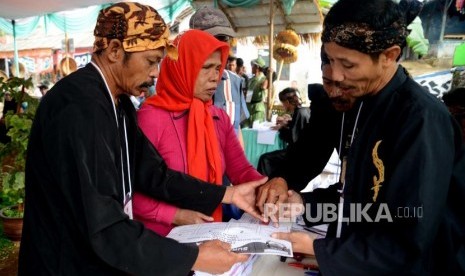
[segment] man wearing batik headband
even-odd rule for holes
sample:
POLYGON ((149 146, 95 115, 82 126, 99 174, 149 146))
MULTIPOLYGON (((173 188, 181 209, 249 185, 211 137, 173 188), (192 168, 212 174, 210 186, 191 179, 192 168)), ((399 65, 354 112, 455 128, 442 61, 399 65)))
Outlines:
MULTIPOLYGON (((406 28, 418 10, 416 1, 402 1, 398 4, 388 0, 339 0, 330 10, 325 18, 322 37, 323 45, 331 64, 332 76, 341 93, 357 99, 352 119, 346 112, 339 122, 344 128, 334 139, 350 147, 343 161, 338 199, 340 208, 329 215, 322 209, 322 217, 333 218, 336 213, 338 219, 330 224, 326 238, 314 239, 303 233, 279 233, 274 236, 292 241, 294 251, 315 255, 322 275, 465 275, 465 220, 463 202, 465 195, 465 151, 462 145, 460 129, 441 102, 422 88, 406 74, 403 68, 397 63, 408 32, 406 28), (348 120, 353 122, 351 127, 345 127, 348 120)), ((305 180, 297 184, 289 177, 289 186, 305 185, 305 180)), ((311 155, 307 152, 301 151, 299 156, 311 155)), ((292 196, 289 200, 293 202, 296 198, 292 196)))
POLYGON ((229 252, 229 244, 218 241, 204 243, 198 247, 184 245, 157 235, 132 219, 132 194, 136 191, 158 199, 203 213, 211 214, 220 202, 235 204, 259 218, 254 208, 255 189, 263 181, 257 181, 235 187, 223 187, 204 182, 181 173, 168 169, 163 160, 137 126, 135 110, 128 96, 146 93, 158 74, 158 65, 165 51, 175 59, 176 50, 168 43, 169 30, 156 10, 148 6, 130 2, 113 4, 100 12, 94 34, 96 38, 91 63, 59 81, 42 100, 34 121, 30 136, 26 168, 26 195, 24 225, 19 260, 19 275, 187 275, 191 269, 217 274, 229 270, 234 263, 247 260, 246 256, 229 252))

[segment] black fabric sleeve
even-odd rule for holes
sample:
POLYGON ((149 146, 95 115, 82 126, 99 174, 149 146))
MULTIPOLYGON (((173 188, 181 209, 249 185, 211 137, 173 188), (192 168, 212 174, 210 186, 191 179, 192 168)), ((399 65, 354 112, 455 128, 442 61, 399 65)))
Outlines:
MULTIPOLYGON (((48 126, 43 132, 44 149, 46 153, 55 153, 47 157, 53 177, 58 184, 57 191, 61 196, 61 201, 66 211, 61 219, 64 227, 68 227, 67 234, 71 240, 82 239, 82 244, 74 243, 76 247, 71 250, 86 252, 89 244, 96 258, 114 268, 135 275, 187 275, 197 258, 198 248, 181 244, 173 240, 159 236, 153 232, 144 228, 142 224, 132 220, 123 212, 121 172, 121 161, 118 149, 119 145, 115 145, 115 134, 114 115, 104 107, 89 103, 85 105, 69 105, 51 122, 41 122, 48 126)), ((173 198, 172 194, 178 192, 183 195, 178 198, 188 198, 179 187, 181 183, 177 184, 172 182, 187 180, 180 175, 167 171, 157 160, 148 164, 153 172, 146 180, 146 189, 163 198, 173 198)), ((143 161, 150 162, 150 158, 146 157, 143 161)))
MULTIPOLYGON (((444 212, 452 202, 448 198, 454 167, 449 165, 454 163, 457 149, 461 147, 457 132, 452 129, 449 116, 445 115, 432 108, 421 115, 410 108, 402 124, 394 126, 398 131, 390 134, 394 139, 386 136, 380 147, 380 154, 385 157, 386 178, 377 201, 385 203, 389 208, 393 222, 353 223, 350 227, 350 233, 339 238, 327 238, 314 241, 314 250, 323 275, 396 275, 401 274, 424 275, 423 267, 427 267, 422 258, 436 254, 433 244, 440 230, 447 232, 444 242, 456 241, 459 245, 463 230, 456 230, 454 225, 446 221, 455 220, 444 212), (411 217, 400 216, 397 212, 398 208, 415 208, 422 207, 422 215, 411 217), (440 146, 431 146, 437 141, 442 141, 440 146), (446 226, 451 229, 440 229, 441 225, 446 226)), ((356 182, 357 191, 363 190, 364 183, 356 182)), ((443 262, 438 259, 429 259, 432 263, 443 262)), ((360 145, 366 145, 361 140, 360 145)), ((403 112, 397 109, 397 113, 403 112)))

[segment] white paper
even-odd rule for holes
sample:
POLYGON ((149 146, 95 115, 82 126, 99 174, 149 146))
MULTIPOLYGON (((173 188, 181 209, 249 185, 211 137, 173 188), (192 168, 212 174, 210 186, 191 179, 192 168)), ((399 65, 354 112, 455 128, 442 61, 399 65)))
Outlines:
POLYGON ((290 227, 283 226, 276 227, 265 225, 245 223, 235 222, 216 222, 214 223, 207 223, 181 226, 173 228, 167 237, 174 239, 182 243, 200 243, 206 241, 217 239, 231 244, 231 251, 244 254, 255 254, 276 255, 289 257, 293 257, 292 247, 290 242, 283 240, 279 240, 271 237, 271 234, 277 232, 290 232, 290 227))
POLYGON ((246 103, 250 103, 252 98, 253 92, 253 90, 248 90, 246 94, 246 103))
POLYGON ((257 143, 260 144, 274 145, 275 141, 275 137, 277 133, 277 131, 275 130, 271 130, 267 129, 269 130, 258 130, 257 137, 257 143))

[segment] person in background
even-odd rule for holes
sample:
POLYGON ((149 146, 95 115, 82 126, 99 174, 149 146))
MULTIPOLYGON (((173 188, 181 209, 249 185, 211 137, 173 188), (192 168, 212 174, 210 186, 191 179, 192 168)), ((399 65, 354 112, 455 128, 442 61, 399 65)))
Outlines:
MULTIPOLYGON (((294 88, 288 87, 280 92, 278 96, 283 106, 286 113, 282 116, 278 116, 276 122, 276 126, 272 127, 274 129, 279 130, 279 137, 289 146, 296 142, 301 131, 309 121, 310 117, 310 108, 302 106, 302 101, 298 90, 294 88)), ((285 159, 286 149, 282 149, 262 154, 260 157, 257 168, 259 172, 265 175, 272 175, 275 169, 283 165, 282 163, 285 159)))
POLYGON ((7 135, 8 131, 5 120, 5 117, 9 111, 13 111, 13 114, 17 112, 17 104, 15 100, 13 98, 10 92, 5 92, 4 97, 3 108, 0 120, 0 143, 1 143, 5 144, 11 141, 11 137, 7 135))
MULTIPOLYGON (((324 49, 330 61, 333 79, 339 89, 338 93, 356 99, 353 117, 345 111, 340 122, 341 132, 334 134, 333 140, 339 140, 339 153, 343 161, 339 185, 334 195, 337 199, 337 219, 331 222, 326 237, 322 239, 316 239, 304 233, 276 233, 274 237, 286 239, 292 242, 294 251, 315 255, 322 275, 463 275, 465 271, 465 221, 463 203, 465 196, 465 152, 459 127, 443 104, 410 78, 398 62, 409 33, 407 27, 421 10, 421 3, 417 1, 402 1, 398 4, 390 0, 367 1, 355 0, 339 0, 330 10, 324 20, 322 38, 324 49), (341 150, 348 145, 348 151, 341 150)), ((290 170, 279 179, 271 179, 276 184, 298 188, 308 183, 307 176, 294 177, 290 170)), ((320 146, 309 144, 303 133, 296 145, 299 149, 298 156, 312 156, 312 147, 320 146)), ((309 202, 308 208, 317 207, 309 202)), ((291 203, 294 199, 294 192, 290 198, 291 203)), ((338 106, 346 106, 341 102, 338 106)))
POLYGON ((253 127, 253 122, 257 121, 260 123, 265 121, 266 117, 266 109, 265 102, 267 94, 268 81, 263 71, 266 65, 264 60, 260 57, 251 61, 252 71, 254 75, 248 82, 248 89, 246 99, 247 105, 250 115, 248 119, 243 122, 243 127, 253 127))
POLYGON ((249 76, 247 75, 246 68, 244 64, 244 62, 242 58, 236 58, 236 74, 240 76, 243 80, 242 91, 244 95, 244 97, 247 95, 248 85, 249 76))
POLYGON ((231 71, 237 74, 237 58, 234 56, 230 55, 228 58, 227 65, 227 70, 231 71))
POLYGON ((19 275, 187 275, 192 269, 216 274, 228 271, 234 263, 245 261, 248 257, 229 252, 230 244, 218 241, 209 241, 198 246, 186 245, 160 236, 132 219, 132 196, 135 191, 203 213, 210 213, 222 202, 235 204, 259 219, 260 215, 254 210, 255 189, 262 182, 258 181, 233 187, 221 187, 169 169, 163 159, 137 126, 135 110, 128 95, 137 96, 148 89, 158 75, 158 64, 167 51, 169 57, 176 56, 176 49, 169 42, 169 28, 154 8, 134 2, 115 3, 100 11, 94 32, 95 38, 92 60, 89 64, 58 81, 41 101, 35 117, 29 139, 25 178, 26 189, 24 223, 19 255, 19 275))
MULTIPOLYGON (((177 171, 183 172, 209 182, 221 185, 224 173, 235 184, 256 180, 263 178, 247 160, 228 117, 224 110, 212 104, 212 97, 225 67, 229 49, 228 45, 216 39, 208 33, 198 30, 190 30, 179 35, 174 42, 178 45, 179 57, 177 61, 167 58, 163 60, 157 85, 157 94, 146 101, 138 113, 138 122, 140 127, 149 140, 157 149, 166 162, 168 167, 177 171)), ((135 218, 141 221, 150 229, 162 235, 166 235, 176 225, 181 225, 217 221, 222 221, 222 208, 220 204, 211 216, 152 199, 136 192, 134 199, 134 210, 135 218)))
POLYGON ((445 104, 460 126, 462 130, 462 139, 465 143, 465 87, 460 87, 452 90, 448 92, 443 94, 442 99, 445 104))
POLYGON ((46 96, 44 95, 48 92, 49 88, 49 85, 43 82, 44 83, 41 83, 38 87, 40 92, 42 96, 46 96))

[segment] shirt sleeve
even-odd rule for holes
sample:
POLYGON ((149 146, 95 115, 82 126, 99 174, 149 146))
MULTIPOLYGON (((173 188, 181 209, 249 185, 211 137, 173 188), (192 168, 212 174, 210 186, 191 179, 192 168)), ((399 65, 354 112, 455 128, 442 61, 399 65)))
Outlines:
MULTIPOLYGON (((131 220, 123 211, 123 193, 119 152, 115 146, 115 130, 114 116, 104 108, 89 103, 85 105, 70 105, 50 121, 44 120, 37 122, 45 126, 40 132, 45 154, 54 153, 46 156, 54 182, 58 185, 49 196, 59 194, 61 206, 66 209, 66 215, 61 218, 64 227, 70 224, 77 226, 69 228, 73 240, 79 237, 85 241, 83 245, 79 244, 79 250, 83 250, 84 245, 90 246, 95 258, 118 270, 137 275, 179 274, 184 276, 189 272, 197 257, 198 248, 180 244, 173 240, 161 237, 143 227, 141 223, 131 220)), ((168 171, 153 150, 144 155, 153 173, 145 172, 146 190, 159 197, 175 200, 184 198, 185 194, 173 199, 172 193, 184 193, 180 187, 170 191, 170 187, 180 186, 169 182, 193 182, 194 186, 201 182, 187 179, 181 175, 168 171)), ((195 196, 191 193, 188 197, 195 196)))
POLYGON ((146 196, 140 193, 134 193, 134 199, 133 210, 135 218, 141 221, 153 221, 164 225, 171 226, 174 220, 176 213, 178 209, 177 207, 152 198, 146 196))

